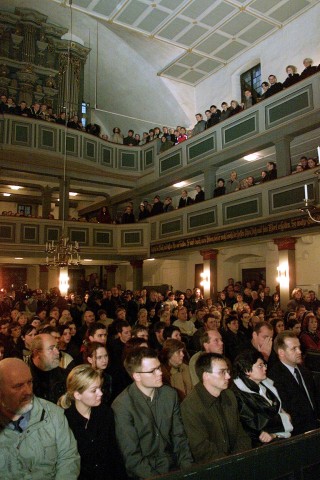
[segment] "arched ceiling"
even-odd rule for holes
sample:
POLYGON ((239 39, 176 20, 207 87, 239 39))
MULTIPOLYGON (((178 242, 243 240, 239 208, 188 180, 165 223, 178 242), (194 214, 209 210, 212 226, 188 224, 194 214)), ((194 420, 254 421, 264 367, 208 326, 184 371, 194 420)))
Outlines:
POLYGON ((133 0, 49 0, 67 8, 72 2, 72 9, 83 12, 104 22, 138 34, 156 42, 168 44, 168 58, 163 58, 158 75, 194 86, 264 39, 294 20, 308 9, 319 3, 320 0, 133 0), (169 47, 177 49, 173 60, 169 47))

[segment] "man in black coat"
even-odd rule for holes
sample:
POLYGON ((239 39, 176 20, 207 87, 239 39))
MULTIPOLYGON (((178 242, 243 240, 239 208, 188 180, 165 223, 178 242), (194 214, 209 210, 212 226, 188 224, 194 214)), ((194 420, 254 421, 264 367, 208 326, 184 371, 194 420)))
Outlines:
POLYGON ((269 75, 268 79, 270 84, 270 86, 265 93, 265 98, 268 98, 277 93, 283 90, 283 86, 282 83, 278 82, 277 83, 277 79, 275 75, 269 75))
POLYGON ((35 395, 46 400, 56 404, 61 395, 65 394, 66 388, 66 381, 67 373, 65 369, 59 367, 59 352, 56 339, 49 334, 43 334, 36 335, 31 346, 31 353, 30 366, 33 382, 33 390, 35 395))
POLYGON ((274 382, 282 401, 282 407, 290 416, 294 429, 292 433, 294 435, 300 434, 320 427, 318 405, 318 398, 319 394, 316 390, 312 375, 310 371, 302 365, 302 357, 299 340, 292 331, 285 331, 277 335, 274 344, 274 348, 280 361, 273 365, 268 375, 274 382))

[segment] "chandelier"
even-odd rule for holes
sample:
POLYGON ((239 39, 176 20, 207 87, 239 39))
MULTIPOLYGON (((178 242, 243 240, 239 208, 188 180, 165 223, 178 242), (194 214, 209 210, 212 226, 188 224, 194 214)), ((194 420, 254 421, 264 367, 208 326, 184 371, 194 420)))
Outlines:
MULTIPOLYGON (((304 192, 305 196, 304 201, 303 199, 305 205, 304 206, 300 208, 300 210, 308 214, 309 218, 314 222, 316 223, 320 223, 320 219, 315 218, 314 214, 319 214, 319 210, 315 205, 315 199, 310 199, 308 196, 308 187, 305 183, 304 188, 304 192)), ((314 173, 319 176, 318 177, 319 179, 320 171, 320 170, 318 170, 314 173)))
POLYGON ((46 242, 45 252, 46 254, 46 266, 51 267, 60 267, 77 266, 81 263, 79 243, 77 241, 71 242, 67 236, 63 235, 56 243, 53 241, 46 242))

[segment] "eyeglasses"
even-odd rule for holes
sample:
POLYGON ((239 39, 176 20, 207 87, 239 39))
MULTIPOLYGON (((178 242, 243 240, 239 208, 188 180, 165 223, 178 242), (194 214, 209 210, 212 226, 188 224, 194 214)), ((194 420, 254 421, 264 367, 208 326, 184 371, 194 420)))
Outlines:
POLYGON ((161 367, 160 365, 158 366, 153 369, 149 371, 138 371, 135 373, 146 374, 151 374, 155 375, 156 373, 161 371, 161 367))
POLYGON ((266 363, 262 363, 262 364, 255 365, 256 367, 260 369, 265 368, 267 368, 267 364, 266 363))
POLYGON ((231 375, 230 374, 230 369, 223 369, 219 370, 210 372, 206 372, 210 374, 215 374, 219 376, 231 375))

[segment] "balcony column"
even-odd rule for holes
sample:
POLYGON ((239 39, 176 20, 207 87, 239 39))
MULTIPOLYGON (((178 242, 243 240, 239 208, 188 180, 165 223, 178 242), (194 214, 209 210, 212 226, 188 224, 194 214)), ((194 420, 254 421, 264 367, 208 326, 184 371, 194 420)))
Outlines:
POLYGON ((203 280, 204 297, 209 297, 216 300, 217 294, 217 256, 220 251, 212 249, 210 250, 201 250, 200 253, 203 258, 203 277, 202 282, 203 280))
POLYGON ((278 174, 278 178, 280 177, 287 176, 291 174, 291 158, 290 145, 293 137, 284 137, 274 142, 276 153, 276 161, 278 174))
POLYGON ((107 265, 106 267, 105 265, 106 275, 106 289, 110 290, 110 289, 116 285, 115 277, 116 271, 118 267, 117 265, 107 265))
POLYGON ((66 177, 64 180, 64 178, 60 178, 59 183, 59 197, 60 199, 59 204, 59 219, 62 220, 68 220, 69 214, 69 202, 70 182, 70 178, 66 177))
POLYGON ((133 271, 133 291, 137 290, 141 290, 143 286, 143 260, 134 260, 129 262, 132 267, 133 271))
POLYGON ((203 188, 205 192, 205 196, 206 200, 207 200, 213 197, 213 192, 216 186, 216 179, 217 167, 215 166, 208 166, 204 171, 204 183, 203 188))
POLYGON ((274 239, 274 243, 278 246, 279 256, 278 276, 278 280, 280 287, 280 298, 281 308, 285 310, 287 309, 287 305, 290 299, 290 295, 292 291, 296 285, 296 273, 295 250, 295 244, 297 239, 293 237, 286 237, 274 239))
POLYGON ((51 213, 52 190, 49 186, 47 186, 43 188, 42 195, 42 218, 48 218, 50 213, 51 213))

